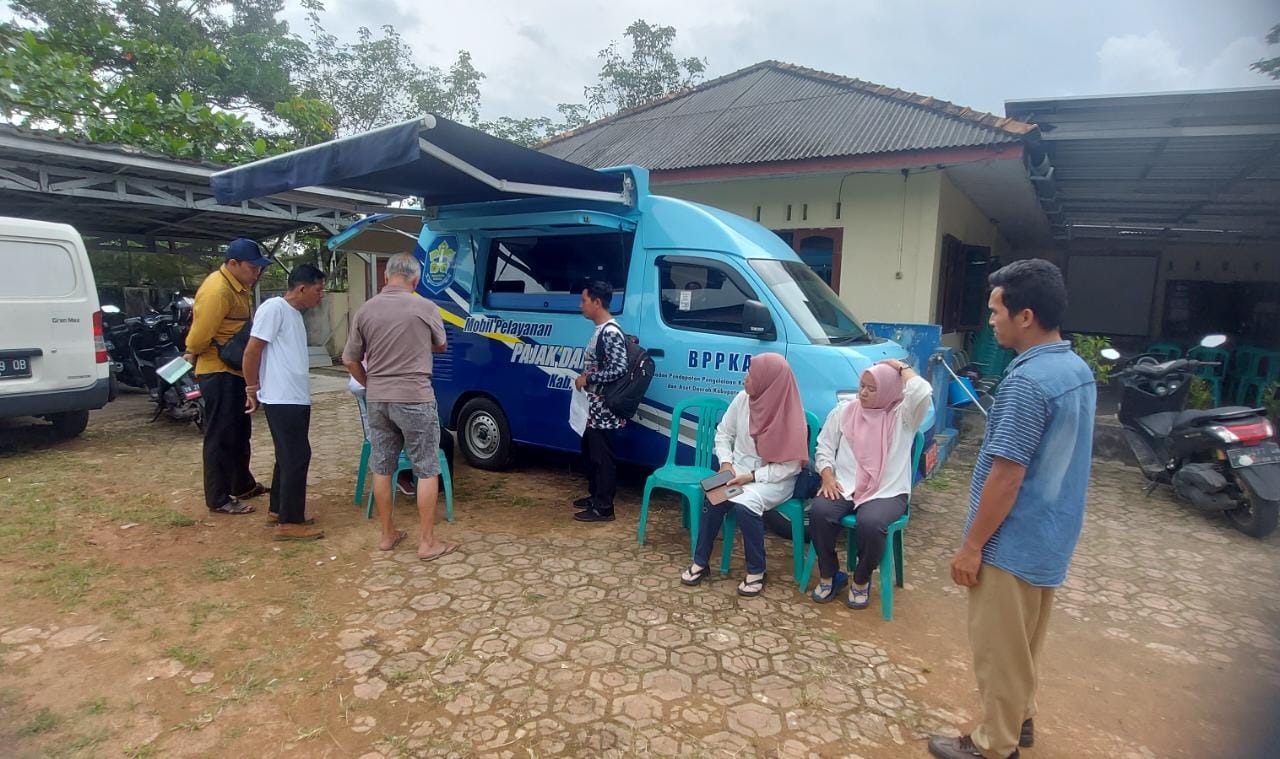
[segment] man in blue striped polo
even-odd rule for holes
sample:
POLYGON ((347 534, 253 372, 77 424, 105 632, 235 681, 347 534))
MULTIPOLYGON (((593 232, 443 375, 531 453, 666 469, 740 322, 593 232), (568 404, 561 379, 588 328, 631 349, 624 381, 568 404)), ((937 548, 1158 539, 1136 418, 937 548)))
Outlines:
POLYGON ((969 735, 957 737, 933 736, 928 743, 931 754, 946 759, 1019 757, 1019 748, 1033 745, 1037 662, 1047 629, 1055 589, 1063 584, 1082 527, 1090 469, 1096 395, 1093 373, 1058 331, 1068 301, 1061 271, 1049 261, 1034 259, 1013 262, 989 276, 991 321, 997 343, 1018 353, 999 387, 974 470, 964 542, 951 561, 952 580, 969 590, 968 628, 983 712, 981 723, 969 735))

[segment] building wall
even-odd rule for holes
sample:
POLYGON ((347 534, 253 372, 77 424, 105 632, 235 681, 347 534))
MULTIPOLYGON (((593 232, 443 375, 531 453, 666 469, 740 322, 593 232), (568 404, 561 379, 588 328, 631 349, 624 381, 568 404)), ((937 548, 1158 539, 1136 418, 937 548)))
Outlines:
POLYGON ((843 230, 841 273, 839 291, 842 299, 862 321, 936 322, 942 237, 949 233, 967 244, 991 246, 994 256, 1007 253, 1009 246, 989 219, 939 170, 903 175, 897 172, 810 176, 681 184, 656 183, 653 192, 705 203, 756 220, 774 230, 839 227, 843 230))
POLYGON ((1097 255, 1111 253, 1120 254, 1147 253, 1159 256, 1155 283, 1134 283, 1137 288, 1154 288, 1152 307, 1153 338, 1161 337, 1166 287, 1169 281, 1254 282, 1280 282, 1280 256, 1275 255, 1275 251, 1262 246, 1193 244, 1174 244, 1152 241, 1074 240, 1056 247, 1012 251, 1011 259, 1043 258, 1066 268, 1071 254, 1097 255))

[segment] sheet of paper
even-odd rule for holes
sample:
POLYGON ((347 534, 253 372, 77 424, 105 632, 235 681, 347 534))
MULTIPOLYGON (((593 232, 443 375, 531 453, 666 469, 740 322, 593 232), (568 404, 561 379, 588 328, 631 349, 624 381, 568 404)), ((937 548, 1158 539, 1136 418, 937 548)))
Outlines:
POLYGON ((569 423, 574 432, 580 436, 584 435, 588 419, 589 401, 587 394, 583 391, 573 388, 569 411, 569 423))

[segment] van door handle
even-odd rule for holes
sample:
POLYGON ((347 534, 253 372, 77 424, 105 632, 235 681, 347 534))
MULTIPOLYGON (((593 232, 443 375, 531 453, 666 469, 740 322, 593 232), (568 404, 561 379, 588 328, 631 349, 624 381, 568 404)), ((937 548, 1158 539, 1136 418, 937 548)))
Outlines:
POLYGON ((664 357, 665 353, 664 349, 656 348, 654 349, 649 349, 647 352, 650 357, 664 357))

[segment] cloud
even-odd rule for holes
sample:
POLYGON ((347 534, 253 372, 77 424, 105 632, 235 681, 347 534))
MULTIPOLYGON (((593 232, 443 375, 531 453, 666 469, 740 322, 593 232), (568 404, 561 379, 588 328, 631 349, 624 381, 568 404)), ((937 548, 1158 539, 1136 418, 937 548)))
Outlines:
POLYGON ((1251 63, 1266 56, 1266 45, 1261 37, 1241 37, 1230 42, 1209 61, 1199 66, 1187 63, 1184 54, 1156 30, 1143 35, 1132 34, 1108 37, 1098 51, 1099 82, 1103 91, 1108 93, 1149 92, 1268 85, 1269 80, 1248 68, 1251 63))

